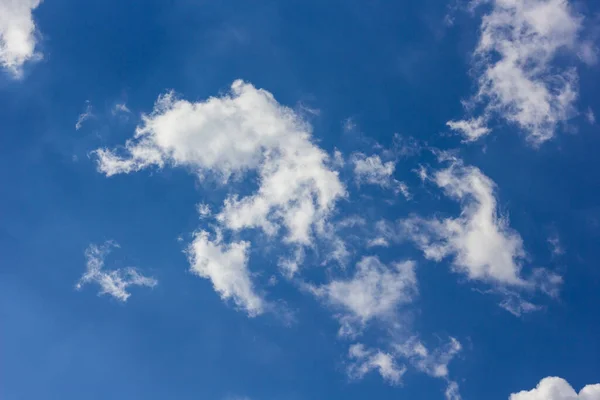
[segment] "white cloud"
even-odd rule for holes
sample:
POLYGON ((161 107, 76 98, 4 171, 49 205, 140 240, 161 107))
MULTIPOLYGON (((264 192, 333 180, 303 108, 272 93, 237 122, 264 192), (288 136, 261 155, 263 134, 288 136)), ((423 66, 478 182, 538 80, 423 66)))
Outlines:
POLYGON ((349 357, 351 361, 348 368, 348 373, 351 379, 360 379, 369 372, 373 370, 378 370, 383 379, 394 385, 400 384, 402 377, 406 370, 405 366, 398 366, 395 361, 393 355, 380 351, 382 350, 366 349, 363 344, 358 343, 351 346, 349 350, 349 357))
POLYGON ((487 127, 486 122, 483 117, 479 117, 466 120, 453 121, 449 121, 445 124, 452 130, 460 133, 465 136, 467 141, 473 141, 478 139, 483 136, 488 134, 491 130, 487 127))
POLYGON ((103 271, 105 258, 110 252, 113 247, 119 247, 115 242, 109 241, 100 247, 94 244, 89 245, 85 252, 86 262, 86 271, 76 285, 76 289, 79 290, 86 284, 94 282, 100 286, 101 290, 99 294, 108 294, 121 301, 125 302, 131 295, 126 289, 130 286, 139 286, 154 287, 159 283, 156 279, 142 275, 136 268, 131 267, 110 271, 103 271))
POLYGON ((92 107, 89 101, 86 101, 86 107, 84 112, 78 116, 78 119, 75 126, 76 130, 78 130, 82 128, 84 122, 92 117, 93 117, 92 108, 92 107))
POLYGON ((553 62, 559 52, 566 49, 575 54, 585 49, 586 44, 579 42, 578 36, 581 26, 582 17, 574 13, 567 0, 490 0, 477 3, 491 3, 491 11, 483 17, 479 42, 474 54, 477 65, 479 90, 473 101, 485 105, 483 116, 467 121, 460 121, 455 127, 466 135, 467 139, 474 140, 490 131, 484 128, 486 120, 493 115, 497 115, 525 131, 530 142, 537 145, 553 137, 558 124, 574 115, 573 105, 577 97, 577 74, 574 68, 563 67, 553 62))
POLYGON ((535 312, 540 310, 543 308, 541 306, 534 304, 524 299, 518 294, 513 292, 507 291, 502 291, 501 294, 503 297, 502 301, 499 304, 499 306, 512 314, 518 318, 524 314, 535 312))
POLYGON ((135 171, 154 165, 160 167, 167 165, 187 166, 197 172, 200 178, 208 174, 219 178, 225 183, 233 176, 240 176, 251 170, 258 171, 259 187, 254 194, 241 198, 234 196, 228 198, 216 218, 223 227, 236 231, 248 228, 258 228, 273 236, 283 225, 287 230, 286 242, 304 245, 310 244, 315 230, 319 230, 338 199, 346 194, 337 172, 329 168, 330 159, 327 154, 311 142, 311 127, 290 109, 279 104, 270 93, 238 80, 232 84, 230 94, 195 103, 176 99, 172 92, 158 98, 152 114, 142 116, 143 124, 137 128, 135 137, 126 143, 123 158, 117 151, 102 149, 96 151, 99 170, 108 176, 135 171))
POLYGON ((232 299, 237 306, 245 310, 249 316, 255 316, 260 314, 264 311, 265 303, 261 296, 257 294, 252 283, 248 266, 248 251, 251 243, 242 241, 226 244, 222 243, 222 239, 218 233, 214 241, 210 239, 207 231, 200 231, 195 234, 194 239, 187 249, 191 271, 203 278, 210 279, 216 292, 225 300, 232 299))
POLYGON ((509 400, 600 400, 600 384, 590 385, 585 386, 578 394, 567 381, 558 377, 548 377, 543 379, 538 383, 537 387, 529 391, 522 391, 518 393, 514 393, 510 395, 509 400))
POLYGON ((395 162, 389 161, 384 163, 378 155, 367 156, 363 153, 358 152, 352 155, 350 160, 354 167, 355 180, 357 184, 367 184, 376 185, 394 190, 397 193, 402 193, 405 197, 409 198, 410 194, 405 183, 396 180, 393 176, 395 169, 395 162))
POLYGON ((561 242, 559 235, 555 232, 553 232, 547 239, 547 241, 550 247, 552 255, 555 257, 563 255, 565 252, 564 248, 561 242))
POLYGON ((456 339, 451 337, 448 343, 432 352, 431 353, 416 336, 411 338, 402 344, 397 344, 395 347, 397 354, 408 359, 418 370, 431 376, 439 378, 448 378, 448 364, 462 349, 460 342, 456 339))
POLYGON ((371 239, 367 242, 367 246, 368 248, 377 247, 389 247, 389 243, 387 239, 383 237, 377 237, 373 239, 371 239))
POLYGON ((418 217, 412 217, 402 222, 402 226, 411 239, 421 248, 427 258, 438 261, 450 255, 454 256, 453 263, 455 269, 468 275, 469 279, 493 281, 504 284, 525 286, 526 282, 520 276, 521 262, 525 254, 521 237, 509 227, 507 218, 498 216, 496 200, 494 194, 495 184, 477 168, 464 166, 456 161, 449 167, 435 173, 432 179, 451 198, 455 199, 461 203, 461 215, 456 218, 434 218, 426 220, 418 217))
POLYGON ((456 381, 449 381, 446 388, 445 392, 445 396, 446 400, 461 400, 462 398, 459 392, 459 387, 456 381))
POLYGON ((590 125, 594 125, 596 121, 595 115, 593 111, 589 106, 585 114, 585 116, 590 125))
POLYGON ((313 293, 341 311, 340 320, 341 324, 340 335, 345 336, 354 336, 361 327, 374 318, 385 319, 393 318, 400 305, 412 302, 418 293, 414 262, 408 261, 393 264, 389 267, 384 264, 376 257, 371 256, 362 258, 357 264, 354 276, 348 279, 333 280, 327 284, 317 287, 310 287, 313 293))
POLYGON ((447 400, 460 400, 459 386, 456 382, 449 379, 448 365, 457 354, 462 350, 462 346, 457 339, 450 337, 448 343, 432 351, 428 350, 418 337, 414 336, 403 343, 395 345, 395 355, 406 359, 418 370, 430 376, 443 379, 448 383, 445 392, 445 396, 447 400))
POLYGON ((33 10, 39 6, 42 0, 0 0, 0 64, 12 74, 16 77, 22 76, 22 67, 28 61, 41 57, 41 54, 36 53, 36 28, 32 14, 33 10))
POLYGON ((211 216, 212 212, 210 207, 209 205, 204 203, 201 203, 197 205, 197 209, 198 213, 200 216, 200 218, 206 218, 210 216, 211 216))

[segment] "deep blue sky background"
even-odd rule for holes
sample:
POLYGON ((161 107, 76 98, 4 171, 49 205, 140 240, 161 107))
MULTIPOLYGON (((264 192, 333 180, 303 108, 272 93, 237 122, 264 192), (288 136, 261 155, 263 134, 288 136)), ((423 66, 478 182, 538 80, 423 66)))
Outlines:
MULTIPOLYGON (((273 298, 283 297, 297 316, 291 327, 271 316, 249 319, 218 299, 209 282, 190 275, 183 248, 199 224, 195 204, 202 200, 217 204, 221 189, 198 186, 194 177, 182 170, 149 171, 106 179, 87 155, 94 148, 122 143, 132 135, 141 113, 150 111, 157 96, 171 88, 190 101, 225 92, 233 80, 239 77, 273 93, 281 104, 321 110, 318 115, 306 115, 322 148, 369 152, 364 137, 389 147, 396 132, 440 148, 459 148, 465 163, 475 165, 498 184, 499 203, 523 239, 530 258, 526 268, 542 266, 561 272, 566 281, 559 301, 547 301, 547 309, 518 319, 496 306, 497 298, 480 294, 442 264, 428 263, 409 245, 384 250, 385 260, 416 257, 421 294, 415 328, 435 346, 438 335, 457 337, 466 348, 451 365, 451 374, 460 382, 463 399, 507 399, 510 393, 532 387, 544 376, 559 375, 578 388, 598 380, 600 369, 600 273, 598 247, 600 236, 600 170, 596 167, 600 133, 581 116, 569 122, 569 130, 538 149, 530 148, 516 130, 502 125, 476 145, 462 145, 458 136, 445 135, 444 122, 462 115, 460 100, 472 94, 468 60, 477 39, 479 17, 458 13, 454 26, 443 25, 448 3, 436 0, 416 2, 358 1, 146 1, 142 2, 47 0, 33 13, 42 33, 43 61, 28 66, 23 81, 0 76, 0 304, 0 398, 5 399, 227 399, 231 396, 247 396, 252 399, 442 399, 443 382, 414 373, 407 374, 404 387, 389 387, 374 372, 358 382, 348 382, 343 365, 347 344, 336 339, 337 324, 328 310, 284 281, 270 293, 273 298), (161 281, 154 290, 136 289, 126 305, 97 295, 93 286, 79 293, 73 287, 85 269, 84 251, 89 243, 114 239, 122 245, 106 262, 115 267, 137 265, 161 281), (73 126, 89 99, 95 115, 77 132, 73 126), (566 253, 553 258, 546 239, 558 233, 566 253), (132 112, 128 119, 111 117, 111 107, 125 101, 132 112), (352 117, 359 133, 344 133, 343 121, 352 117)), ((392 219, 411 213, 456 212, 456 205, 421 186, 411 169, 424 160, 404 159, 397 165, 397 178, 407 181, 416 195, 411 202, 384 207, 383 195, 374 189, 372 204, 392 219)), ((598 67, 580 67, 580 109, 600 110, 598 67)), ((250 264, 277 270, 270 258, 257 253, 250 264)), ((600 10, 592 1, 582 4, 589 16, 600 10)), ((367 205, 354 198, 353 204, 368 213, 367 205)))

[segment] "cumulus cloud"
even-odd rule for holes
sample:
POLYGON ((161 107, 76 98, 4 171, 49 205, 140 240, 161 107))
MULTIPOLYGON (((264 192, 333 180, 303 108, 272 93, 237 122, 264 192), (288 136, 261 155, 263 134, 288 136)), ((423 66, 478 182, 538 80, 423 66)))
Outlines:
POLYGON ((40 4, 42 0, 0 0, 0 62, 3 67, 16 77, 21 77, 23 65, 28 61, 42 56, 36 52, 36 27, 32 13, 40 4))
POLYGON ((107 294, 112 296, 118 300, 125 302, 132 295, 126 290, 130 286, 139 286, 154 287, 159 283, 156 279, 142 275, 136 268, 130 267, 109 271, 104 271, 105 259, 113 247, 120 247, 114 241, 109 241, 100 246, 91 243, 85 252, 86 262, 86 271, 76 285, 76 289, 79 290, 85 285, 93 282, 98 284, 101 289, 99 295, 107 294))
POLYGON ((226 200, 217 218, 223 227, 236 231, 248 228, 259 228, 269 235, 276 234, 281 226, 286 227, 286 242, 304 245, 309 244, 314 233, 333 208, 336 200, 345 195, 345 189, 338 177, 338 173, 330 168, 330 156, 311 142, 311 127, 290 109, 279 104, 271 93, 239 80, 233 83, 229 94, 195 103, 177 99, 172 92, 159 97, 151 114, 142 116, 143 123, 138 127, 134 138, 126 142, 123 156, 118 150, 100 149, 96 151, 99 170, 108 176, 135 171, 151 166, 175 165, 188 167, 202 177, 208 174, 217 177, 225 184, 233 176, 240 176, 249 171, 257 171, 260 186, 255 193, 242 198, 233 195, 226 200))
POLYGON ((395 169, 395 163, 392 161, 383 162, 378 155, 367 156, 363 153, 358 152, 353 154, 350 160, 353 166, 355 178, 357 184, 366 184, 377 185, 383 188, 393 189, 395 193, 401 193, 408 198, 410 194, 405 183, 396 180, 393 176, 395 169))
POLYGON ((520 277, 521 263, 525 253, 520 235, 509 227, 507 218, 498 215, 495 194, 495 184, 477 168, 464 166, 458 162, 454 162, 447 168, 436 172, 432 178, 434 183, 444 190, 445 194, 461 203, 461 215, 456 218, 440 218, 424 219, 415 216, 401 222, 403 229, 424 253, 427 258, 438 261, 448 256, 453 256, 453 265, 456 270, 467 274, 470 279, 492 281, 504 284, 525 286, 526 282, 520 277))
POLYGON ((516 316, 535 311, 543 308, 524 299, 523 295, 534 290, 544 293, 551 297, 557 297, 563 281, 562 277, 543 268, 534 268, 526 279, 522 275, 522 264, 526 257, 521 236, 509 226, 508 218, 498 214, 494 182, 475 167, 464 166, 460 160, 453 158, 449 167, 432 174, 430 180, 443 190, 448 197, 459 202, 461 206, 460 217, 435 217, 427 219, 415 215, 400 221, 399 230, 395 230, 391 224, 381 222, 378 226, 378 233, 388 238, 401 237, 413 241, 422 251, 425 257, 438 262, 447 257, 452 257, 452 266, 455 271, 466 275, 469 279, 494 284, 493 289, 486 291, 502 296, 502 300, 499 305, 516 316))
POLYGON ((417 282, 415 272, 415 263, 411 261, 406 261, 399 263, 394 263, 389 267, 382 263, 376 256, 363 257, 357 264, 354 276, 348 279, 333 280, 327 284, 317 287, 311 287, 311 291, 317 296, 341 311, 340 318, 341 325, 340 336, 354 336, 360 328, 374 318, 388 319, 394 316, 400 305, 412 302, 418 293, 417 282))
POLYGON ((536 145, 553 137, 558 124, 574 115, 574 103, 578 95, 578 77, 575 68, 564 67, 555 60, 560 51, 566 50, 576 54, 590 54, 586 49, 590 45, 579 40, 582 18, 573 11, 567 0, 489 0, 476 3, 491 3, 491 11, 482 18, 479 42, 474 53, 476 63, 478 91, 473 100, 474 104, 484 104, 483 116, 468 120, 449 122, 450 127, 463 133, 469 141, 490 133, 485 125, 488 118, 495 115, 515 124, 526 133, 528 140, 536 145))
POLYGON ((350 363, 348 367, 348 373, 351 379, 360 379, 369 372, 376 369, 380 374, 382 378, 391 384, 396 385, 401 384, 401 379, 406 371, 406 367, 397 365, 394 359, 393 355, 374 349, 367 349, 361 342, 350 346, 349 353, 350 363))
POLYGON ((191 271, 203 278, 209 279, 212 283, 215 291, 220 295, 223 300, 233 300, 236 305, 246 311, 250 317, 261 314, 264 310, 265 304, 261 296, 257 294, 252 283, 248 266, 248 254, 250 243, 243 241, 226 244, 222 243, 222 239, 218 233, 213 241, 207 231, 200 231, 195 234, 194 239, 187 249, 191 271))
POLYGON ((589 385, 585 386, 578 394, 566 380, 558 377, 548 377, 541 380, 535 388, 529 391, 522 391, 518 393, 514 393, 510 395, 509 400, 600 400, 600 384, 589 385))

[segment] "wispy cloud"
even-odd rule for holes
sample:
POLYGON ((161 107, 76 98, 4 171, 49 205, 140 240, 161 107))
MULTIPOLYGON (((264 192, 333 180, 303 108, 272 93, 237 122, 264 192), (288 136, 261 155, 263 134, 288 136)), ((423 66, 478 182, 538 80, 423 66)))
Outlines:
POLYGON ((92 112, 92 106, 88 99, 86 103, 85 109, 83 113, 79 115, 74 129, 79 130, 83 125, 83 123, 94 116, 92 112))
POLYGON ((156 279, 142 275, 137 268, 131 267, 107 271, 104 269, 106 256, 110 253, 113 248, 119 248, 118 244, 113 241, 108 241, 101 245, 90 244, 85 252, 86 264, 86 271, 75 286, 77 290, 81 290, 86 284, 95 283, 101 287, 100 295, 107 294, 123 302, 127 301, 131 295, 127 290, 128 287, 133 286, 155 287, 158 283, 156 279))

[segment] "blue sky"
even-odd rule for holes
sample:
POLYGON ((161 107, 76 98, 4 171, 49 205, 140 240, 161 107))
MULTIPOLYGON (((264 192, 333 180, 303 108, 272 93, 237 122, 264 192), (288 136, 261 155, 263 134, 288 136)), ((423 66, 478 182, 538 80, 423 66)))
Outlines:
POLYGON ((5 399, 155 399, 274 400, 331 399, 600 400, 600 273, 597 250, 600 234, 600 173, 595 165, 600 139, 594 112, 600 112, 598 69, 598 5, 593 1, 509 0, 391 2, 329 1, 142 1, 0 0, 0 175, 2 182, 0 237, 0 398, 5 399))

